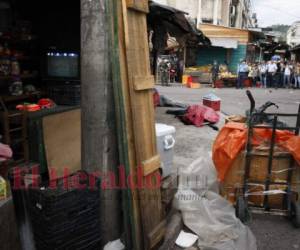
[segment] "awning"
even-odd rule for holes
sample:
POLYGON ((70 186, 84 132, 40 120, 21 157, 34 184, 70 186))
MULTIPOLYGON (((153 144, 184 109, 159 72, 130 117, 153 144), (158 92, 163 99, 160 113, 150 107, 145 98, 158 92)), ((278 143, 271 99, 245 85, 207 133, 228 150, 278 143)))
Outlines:
POLYGON ((221 47, 231 49, 231 48, 233 49, 237 49, 238 47, 238 41, 234 39, 228 38, 209 38, 211 42, 212 46, 217 47, 221 47))
POLYGON ((206 45, 210 46, 210 41, 201 31, 196 29, 189 21, 185 15, 188 14, 180 10, 164 5, 162 5, 152 1, 149 1, 149 12, 147 16, 147 21, 148 27, 152 29, 154 32, 152 39, 153 47, 162 53, 167 45, 167 36, 169 35, 176 38, 177 41, 181 46, 186 45, 193 46, 206 45))

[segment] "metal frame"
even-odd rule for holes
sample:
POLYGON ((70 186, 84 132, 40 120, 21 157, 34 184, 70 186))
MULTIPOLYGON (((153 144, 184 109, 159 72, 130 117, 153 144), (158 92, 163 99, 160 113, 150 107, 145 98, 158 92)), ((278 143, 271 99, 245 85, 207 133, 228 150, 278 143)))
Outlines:
MULTIPOLYGON (((252 140, 254 132, 254 129, 265 129, 267 128, 272 129, 271 143, 268 158, 268 174, 266 179, 264 183, 265 185, 265 191, 270 191, 270 185, 274 185, 278 184, 287 186, 285 197, 283 200, 282 210, 274 209, 276 210, 270 208, 269 203, 269 196, 264 194, 264 200, 263 207, 255 207, 254 212, 260 208, 264 210, 269 213, 276 214, 279 212, 289 215, 291 211, 291 207, 292 197, 293 193, 291 189, 291 184, 293 173, 293 168, 295 164, 293 157, 289 156, 290 162, 288 172, 288 177, 285 183, 271 182, 273 159, 282 157, 274 156, 274 150, 276 139, 276 130, 289 130, 294 131, 295 135, 299 136, 300 126, 300 103, 297 114, 275 113, 263 113, 265 114, 255 112, 255 102, 250 91, 246 91, 251 103, 250 116, 248 127, 248 136, 246 150, 245 173, 243 186, 242 190, 242 194, 245 200, 247 207, 248 205, 248 198, 247 194, 249 190, 249 183, 251 164, 252 158, 255 154, 252 150, 252 140), (272 126, 262 125, 257 125, 253 124, 253 119, 257 116, 261 116, 263 115, 273 116, 274 118, 272 126), (295 127, 277 127, 278 123, 278 117, 294 117, 297 119, 295 127), (272 213, 271 209, 275 212, 272 213)), ((255 182, 251 181, 251 184, 263 184, 261 183, 255 182)))

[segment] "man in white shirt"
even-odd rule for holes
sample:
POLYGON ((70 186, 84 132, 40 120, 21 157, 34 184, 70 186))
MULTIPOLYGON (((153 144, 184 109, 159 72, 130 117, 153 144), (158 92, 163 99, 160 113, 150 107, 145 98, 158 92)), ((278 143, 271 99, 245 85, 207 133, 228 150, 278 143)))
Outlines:
POLYGON ((236 88, 238 88, 236 89, 241 88, 241 90, 244 86, 244 82, 248 77, 249 71, 249 67, 247 63, 246 64, 246 60, 242 60, 240 64, 239 63, 237 71, 238 75, 237 84, 236 88))
POLYGON ((276 74, 278 68, 275 62, 273 61, 269 61, 267 65, 268 79, 269 88, 270 87, 276 87, 277 89, 277 86, 273 86, 274 84, 274 77, 276 74))

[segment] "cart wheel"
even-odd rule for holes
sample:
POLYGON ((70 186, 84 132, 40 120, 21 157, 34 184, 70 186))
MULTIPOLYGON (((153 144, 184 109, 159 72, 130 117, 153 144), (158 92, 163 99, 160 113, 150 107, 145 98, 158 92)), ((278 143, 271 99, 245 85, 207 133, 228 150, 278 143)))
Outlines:
POLYGON ((291 205, 290 217, 293 224, 296 228, 300 228, 300 203, 293 201, 292 200, 291 205))
POLYGON ((248 212, 247 205, 245 199, 241 196, 239 197, 238 198, 236 202, 236 215, 241 221, 241 222, 245 223, 247 219, 248 212))

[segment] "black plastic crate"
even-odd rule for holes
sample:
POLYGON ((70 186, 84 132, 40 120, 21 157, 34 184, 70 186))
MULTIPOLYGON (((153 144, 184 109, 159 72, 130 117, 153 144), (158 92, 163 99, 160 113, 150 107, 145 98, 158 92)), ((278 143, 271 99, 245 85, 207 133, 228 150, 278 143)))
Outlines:
POLYGON ((29 206, 33 208, 38 208, 45 216, 57 213, 61 210, 63 210, 67 207, 71 207, 76 208, 84 204, 88 205, 97 202, 100 198, 99 184, 100 182, 98 178, 94 179, 96 183, 94 187, 90 189, 90 184, 93 185, 95 184, 90 183, 90 178, 88 174, 82 171, 80 171, 70 176, 61 178, 55 180, 55 188, 51 187, 51 183, 47 182, 43 183, 40 188, 29 188, 28 192, 29 200, 29 206), (80 180, 80 184, 86 186, 86 189, 81 189, 74 186, 74 180, 80 180), (85 180, 81 180, 80 178, 83 174, 85 176, 85 180), (67 183, 67 186, 64 185, 67 183))
POLYGON ((51 99, 53 99, 56 104, 63 105, 80 105, 81 95, 81 86, 79 85, 69 85, 67 84, 65 85, 49 86, 47 89, 48 94, 51 99))
POLYGON ((40 231, 40 230, 35 231, 34 236, 36 241, 42 241, 50 245, 60 246, 62 245, 75 243, 84 236, 87 237, 94 237, 99 238, 100 236, 100 220, 95 220, 91 222, 85 222, 79 223, 75 226, 58 230, 58 231, 49 233, 40 231))
POLYGON ((49 182, 42 184, 40 188, 30 188, 28 191, 28 204, 33 230, 37 250, 41 249, 45 250, 49 249, 53 250, 80 249, 97 249, 101 238, 100 225, 100 191, 98 188, 100 183, 100 179, 94 179, 96 183, 95 187, 90 188, 89 184, 90 178, 85 172, 81 171, 73 175, 56 180, 56 189, 50 188, 49 182), (86 174, 85 179, 79 183, 87 185, 85 189, 79 189, 72 185, 74 178, 82 175, 86 174), (65 188, 64 183, 69 183, 68 188, 65 188))
POLYGON ((36 211, 32 210, 30 211, 33 222, 32 221, 33 227, 35 227, 41 231, 46 231, 49 233, 54 231, 55 232, 61 229, 62 228, 63 229, 69 227, 73 227, 84 222, 91 222, 95 221, 99 218, 99 214, 100 212, 98 208, 100 204, 96 204, 96 205, 85 210, 83 210, 83 209, 75 214, 75 213, 71 215, 67 213, 63 213, 52 217, 47 217, 41 216, 41 214, 36 211))

